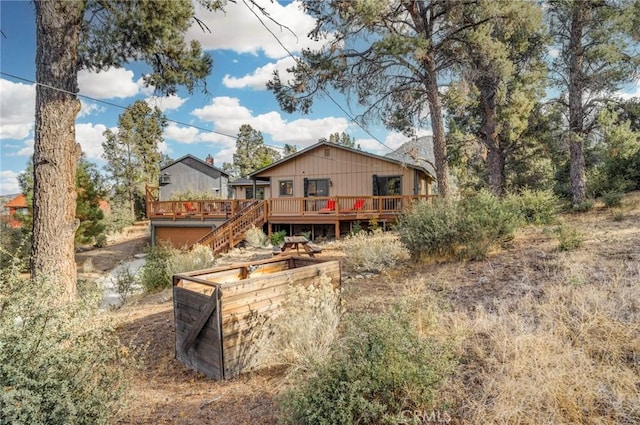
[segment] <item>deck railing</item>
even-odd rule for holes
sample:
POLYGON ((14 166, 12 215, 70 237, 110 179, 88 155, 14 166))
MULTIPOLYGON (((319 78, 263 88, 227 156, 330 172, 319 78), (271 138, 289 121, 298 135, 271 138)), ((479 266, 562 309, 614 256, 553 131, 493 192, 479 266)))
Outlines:
POLYGON ((418 200, 428 200, 436 196, 434 195, 420 195, 400 196, 348 196, 326 197, 300 198, 273 198, 268 200, 269 208, 269 216, 298 216, 321 215, 347 215, 355 213, 390 214, 399 212, 406 208, 418 200))
MULTIPOLYGON (((272 198, 265 201, 267 205, 267 217, 280 217, 287 216, 296 217, 320 215, 333 215, 347 218, 355 213, 360 214, 381 215, 398 213, 418 200, 430 200, 438 195, 399 195, 397 196, 352 196, 310 197, 304 198, 286 197, 272 198)), ((147 218, 161 218, 177 220, 186 219, 207 219, 228 220, 256 201, 252 199, 244 200, 204 200, 158 201, 147 193, 147 218)))
POLYGON ((152 200, 148 202, 147 213, 147 218, 171 218, 175 220, 183 218, 198 218, 202 220, 207 219, 226 219, 231 217, 255 200, 250 199, 248 200, 211 200, 169 201, 160 201, 152 200))

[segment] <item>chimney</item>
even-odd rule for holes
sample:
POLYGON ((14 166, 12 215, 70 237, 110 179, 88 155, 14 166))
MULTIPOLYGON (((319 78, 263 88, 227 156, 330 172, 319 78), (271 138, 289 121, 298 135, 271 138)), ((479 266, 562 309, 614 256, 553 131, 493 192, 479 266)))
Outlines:
POLYGON ((205 161, 208 165, 213 166, 214 164, 214 159, 210 154, 206 157, 205 161))

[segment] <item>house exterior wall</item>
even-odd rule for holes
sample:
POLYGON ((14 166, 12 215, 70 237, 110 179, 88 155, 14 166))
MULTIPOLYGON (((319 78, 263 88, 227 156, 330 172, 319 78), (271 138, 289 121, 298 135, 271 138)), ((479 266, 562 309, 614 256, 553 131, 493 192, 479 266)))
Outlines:
POLYGON ((213 168, 211 171, 213 177, 203 173, 185 164, 179 162, 166 167, 162 172, 170 175, 170 183, 159 187, 159 200, 170 200, 174 195, 188 191, 192 193, 209 193, 219 198, 225 199, 229 197, 228 186, 228 177, 213 168))
POLYGON ((157 227, 155 230, 155 239, 156 243, 163 241, 164 242, 169 242, 174 248, 182 248, 190 245, 211 231, 211 227, 157 227))
POLYGON ((280 193, 280 181, 293 180, 293 194, 287 196, 304 197, 304 179, 330 179, 329 196, 373 195, 373 174, 380 177, 395 176, 402 176, 402 195, 412 195, 422 188, 426 193, 429 189, 429 179, 424 173, 416 173, 415 168, 403 167, 399 164, 355 152, 322 145, 255 176, 257 177, 271 177, 271 194, 274 198, 283 197, 280 193))
MULTIPOLYGON (((247 188, 251 189, 251 187, 243 186, 235 186, 234 189, 235 196, 233 197, 236 199, 248 199, 247 196, 247 188)), ((271 196, 271 190, 270 186, 266 186, 262 185, 256 187, 263 188, 264 188, 265 194, 265 199, 269 199, 271 196)))

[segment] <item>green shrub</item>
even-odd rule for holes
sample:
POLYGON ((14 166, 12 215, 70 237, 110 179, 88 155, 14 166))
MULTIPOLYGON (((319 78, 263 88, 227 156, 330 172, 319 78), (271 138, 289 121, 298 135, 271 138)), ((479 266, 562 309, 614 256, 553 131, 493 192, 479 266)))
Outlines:
POLYGON ((101 306, 104 296, 104 291, 101 285, 97 281, 89 279, 79 278, 77 281, 77 295, 79 300, 89 307, 98 308, 101 306))
POLYGON ((106 424, 122 404, 127 378, 130 374, 133 361, 129 353, 120 343, 115 333, 115 327, 105 321, 104 317, 98 318, 93 315, 95 309, 82 302, 70 303, 65 300, 64 290, 55 279, 38 281, 20 278, 16 267, 8 267, 0 271, 0 305, 0 422, 7 424, 106 424))
POLYGON ((148 247, 146 251, 147 255, 145 259, 145 263, 140 270, 140 282, 145 291, 149 292, 154 291, 172 286, 172 282, 173 266, 172 262, 175 255, 175 251, 171 246, 164 244, 159 244, 152 247, 148 247))
POLYGON ((419 203, 399 217, 397 228, 401 239, 413 256, 447 256, 454 255, 461 258, 479 259, 485 257, 492 245, 512 238, 519 221, 518 213, 507 203, 501 202, 498 198, 483 189, 474 196, 458 201, 437 200, 431 203, 419 203))
POLYGON ((140 271, 140 283, 146 292, 172 287, 172 275, 180 273, 209 268, 215 264, 215 259, 212 250, 208 247, 201 245, 197 245, 189 250, 180 250, 173 248, 168 244, 159 244, 154 247, 148 247, 146 251, 147 253, 146 260, 140 271))
POLYGON ((379 229, 371 233, 361 232, 346 237, 343 242, 343 250, 348 253, 344 260, 345 268, 356 271, 372 271, 377 272, 389 267, 395 266, 397 262, 409 258, 409 253, 395 233, 385 232, 379 229))
POLYGON ((352 317, 347 323, 346 335, 335 347, 329 360, 307 379, 302 380, 285 394, 281 406, 281 419, 288 424, 318 424, 401 423, 403 412, 425 410, 431 407, 435 393, 452 368, 452 359, 446 350, 433 340, 419 336, 411 323, 408 313, 400 308, 381 315, 364 315, 352 317))
POLYGON ((608 208, 619 207, 622 203, 623 198, 624 200, 624 193, 616 191, 609 191, 602 194, 602 200, 606 207, 608 208))
POLYGON ((462 258, 481 259, 485 257, 491 247, 495 244, 512 239, 519 222, 518 213, 488 191, 481 190, 474 196, 463 199, 458 205, 460 210, 459 215, 460 219, 458 233, 458 238, 461 244, 457 255, 462 258))
POLYGON ((584 241, 584 235, 577 229, 566 224, 567 223, 563 223, 554 229, 554 233, 555 233, 558 239, 559 244, 558 249, 561 251, 568 251, 576 249, 581 247, 584 241))
POLYGON ((458 242, 458 229, 460 219, 458 215, 457 203, 441 199, 436 199, 430 203, 420 202, 412 206, 410 210, 400 215, 396 226, 400 239, 414 256, 426 255, 435 256, 446 256, 455 254, 458 242))
POLYGON ((525 223, 530 224, 547 224, 552 223, 555 219, 559 201, 552 191, 548 190, 542 191, 540 190, 536 191, 528 189, 523 189, 517 194, 512 194, 508 195, 505 201, 508 206, 518 213, 525 223))
POLYGON ((279 246, 283 244, 286 236, 287 236, 287 232, 285 230, 281 230, 276 232, 272 232, 270 238, 272 245, 277 246, 279 246))
POLYGON ((117 270, 114 277, 114 287, 122 302, 126 302, 127 298, 133 293, 134 288, 137 283, 137 278, 135 273, 131 271, 131 269, 123 264, 121 264, 117 270))
POLYGON ((590 211, 593 207, 593 201, 589 200, 590 199, 586 199, 581 202, 573 205, 572 206, 572 211, 582 213, 590 211))

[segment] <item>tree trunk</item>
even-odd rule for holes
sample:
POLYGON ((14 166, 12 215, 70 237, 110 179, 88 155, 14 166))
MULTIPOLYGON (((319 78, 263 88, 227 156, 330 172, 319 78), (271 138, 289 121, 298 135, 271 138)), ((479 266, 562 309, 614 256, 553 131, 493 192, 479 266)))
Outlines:
POLYGON ((79 222, 75 219, 76 199, 75 183, 76 173, 76 163, 81 150, 75 142, 75 120, 81 106, 75 95, 77 91, 78 51, 79 35, 84 10, 83 1, 37 1, 35 5, 37 29, 36 78, 38 84, 36 90, 36 113, 33 163, 34 168, 33 221, 31 272, 33 278, 47 278, 54 279, 64 286, 69 299, 75 299, 77 278, 74 251, 74 236, 79 222))
POLYGON ((450 193, 449 182, 449 171, 447 153, 446 139, 444 129, 444 122, 440 97, 438 91, 437 76, 433 62, 432 60, 428 66, 429 76, 428 81, 426 81, 427 95, 429 106, 431 123, 433 134, 433 144, 437 183, 439 194, 445 198, 449 197, 450 193))
POLYGON ((569 92, 569 133, 570 173, 572 202, 574 206, 582 203, 586 197, 585 166, 583 147, 584 139, 584 126, 583 119, 584 115, 583 100, 584 83, 583 70, 583 59, 584 53, 582 43, 582 35, 584 24, 584 5, 578 3, 573 7, 570 36, 569 92))
POLYGON ((489 147, 487 153, 487 164, 489 188, 494 195, 499 196, 503 196, 505 192, 504 187, 504 181, 505 157, 502 151, 498 147, 489 147))
POLYGON ((481 95, 480 100, 480 104, 483 115, 482 133, 484 138, 483 142, 487 149, 487 170, 489 187, 492 193, 498 196, 504 195, 504 180, 505 157, 496 128, 496 118, 495 93, 491 86, 492 85, 483 87, 481 83, 477 85, 481 95))

